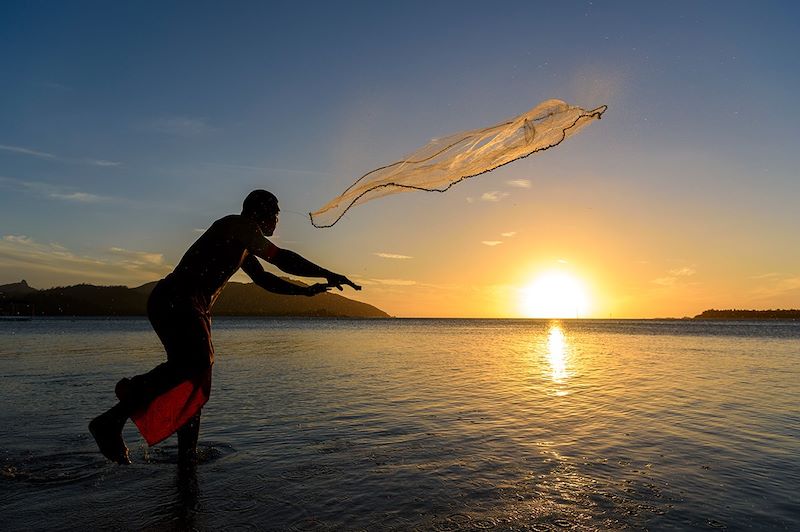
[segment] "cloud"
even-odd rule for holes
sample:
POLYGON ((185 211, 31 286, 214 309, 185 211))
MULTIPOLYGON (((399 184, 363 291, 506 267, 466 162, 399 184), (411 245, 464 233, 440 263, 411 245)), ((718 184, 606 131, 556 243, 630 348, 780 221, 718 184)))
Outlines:
POLYGON ((475 201, 476 200, 472 197, 467 197, 466 200, 468 203, 474 203, 475 201))
POLYGON ((23 147, 7 145, 0 144, 0 150, 26 155, 47 159, 59 159, 53 154, 39 151, 23 147))
POLYGON ((482 194, 481 200, 485 201, 494 202, 498 202, 510 194, 502 192, 496 191, 491 191, 482 194))
POLYGON ((4 241, 20 244, 33 244, 33 240, 28 237, 24 235, 5 235, 3 238, 4 241))
POLYGON ((379 257, 389 259, 397 259, 402 260, 411 259, 414 257, 405 255, 399 254, 379 252, 372 253, 379 257))
POLYGON ((754 279, 764 279, 775 278, 780 276, 781 275, 775 272, 770 272, 768 273, 752 276, 749 278, 754 279))
POLYGON ((114 161, 105 160, 99 159, 86 159, 86 163, 96 166, 105 167, 114 167, 121 166, 122 163, 114 161))
POLYGON ((116 167, 122 164, 119 162, 102 159, 87 158, 81 159, 76 159, 58 156, 54 154, 33 149, 19 146, 0 144, 0 150, 44 159, 66 163, 78 163, 104 167, 116 167))
POLYGON ((663 286, 673 286, 682 278, 694 275, 696 272, 692 267, 682 267, 681 268, 673 269, 668 272, 669 275, 655 279, 651 282, 663 286))
POLYGON ((49 197, 62 200, 83 203, 96 203, 106 201, 111 198, 83 192, 75 192, 73 193, 50 193, 49 197))
POLYGON ((518 233, 514 231, 510 231, 512 232, 507 232, 501 233, 501 236, 504 237, 509 238, 513 237, 518 233))
POLYGON ((56 284, 73 284, 79 282, 121 284, 136 284, 159 279, 171 271, 172 267, 164 262, 163 254, 153 252, 128 250, 116 247, 92 255, 75 253, 60 244, 52 243, 46 244, 40 243, 27 236, 8 234, 0 238, 0 277, 35 279, 38 285, 56 284))
MULTIPOLYGON (((786 276, 779 274, 766 274, 756 277, 764 283, 752 290, 754 297, 761 299, 772 299, 789 296, 796 298, 800 293, 800 276, 786 276)), ((791 302, 792 307, 796 306, 794 302, 791 302)))
POLYGON ((778 285, 776 288, 777 293, 781 293, 792 292, 800 289, 800 276, 795 277, 789 277, 781 279, 778 283, 778 285))
POLYGON ((70 190, 59 186, 48 183, 32 181, 27 181, 0 176, 0 189, 4 186, 11 189, 30 192, 47 198, 65 201, 83 203, 118 202, 121 200, 110 197, 79 191, 70 190))
POLYGON ((0 176, 0 186, 17 190, 26 190, 41 193, 46 195, 57 187, 46 183, 31 181, 27 181, 6 177, 0 176))
POLYGON ((217 129, 208 124, 207 119, 203 117, 172 116, 155 120, 152 124, 153 128, 164 133, 177 136, 188 137, 198 136, 210 133, 217 129))
POLYGON ((499 245, 503 243, 502 241, 497 241, 493 240, 491 241, 482 241, 481 243, 483 244, 491 247, 499 245))
POLYGON ((417 281, 404 279, 396 279, 392 278, 384 279, 378 278, 362 279, 360 278, 357 280, 358 284, 372 285, 395 286, 409 286, 418 285, 417 281))
POLYGON ((518 179, 514 180, 510 180, 505 183, 511 187, 522 188, 531 188, 532 185, 530 180, 524 179, 518 179))
POLYGON ((377 282, 382 285, 399 286, 410 286, 418 284, 415 280, 398 279, 376 279, 377 282))
POLYGON ((164 265, 164 254, 158 253, 128 250, 123 248, 113 247, 109 250, 115 254, 124 257, 131 262, 137 264, 164 265))

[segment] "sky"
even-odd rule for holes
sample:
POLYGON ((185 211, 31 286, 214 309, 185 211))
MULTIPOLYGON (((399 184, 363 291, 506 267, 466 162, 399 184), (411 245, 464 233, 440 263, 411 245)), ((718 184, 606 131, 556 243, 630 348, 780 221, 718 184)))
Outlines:
POLYGON ((282 216, 273 242, 364 285, 364 291, 343 294, 375 305, 394 316, 528 317, 536 283, 553 276, 569 280, 584 300, 576 315, 587 318, 684 317, 712 308, 800 308, 800 249, 798 243, 800 183, 800 110, 795 97, 800 81, 800 9, 795 2, 325 2, 2 2, 0 6, 0 285, 25 279, 37 289, 79 283, 136 286, 165 276, 195 239, 217 218, 240 211, 242 198, 253 188, 266 188, 279 196, 282 216), (436 137, 493 124, 522 113, 549 97, 587 108, 609 105, 604 117, 558 147, 460 183, 445 194, 403 193, 356 206, 332 229, 314 229, 307 217, 368 171, 401 158, 436 137))

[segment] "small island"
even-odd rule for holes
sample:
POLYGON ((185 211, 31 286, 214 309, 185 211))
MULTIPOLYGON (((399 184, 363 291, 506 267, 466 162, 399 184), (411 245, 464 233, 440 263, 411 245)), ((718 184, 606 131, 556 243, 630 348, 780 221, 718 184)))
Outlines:
POLYGON ((709 309, 694 317, 695 320, 800 320, 800 309, 782 309, 760 310, 728 309, 719 310, 715 309, 709 309))

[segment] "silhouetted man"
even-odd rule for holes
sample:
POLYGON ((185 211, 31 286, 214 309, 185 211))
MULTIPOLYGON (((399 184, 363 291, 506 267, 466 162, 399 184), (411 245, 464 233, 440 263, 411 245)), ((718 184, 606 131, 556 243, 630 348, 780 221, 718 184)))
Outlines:
POLYGON ((280 294, 313 296, 335 286, 341 291, 343 285, 361 289, 346 277, 320 267, 291 251, 278 248, 265 237, 272 236, 277 224, 279 211, 277 198, 265 190, 254 190, 244 201, 241 214, 226 216, 218 220, 191 246, 173 272, 157 283, 148 300, 147 308, 148 316, 167 353, 167 361, 145 374, 119 381, 115 390, 119 403, 91 421, 89 429, 105 457, 120 464, 130 464, 128 450, 122 438, 122 429, 128 418, 132 418, 150 446, 178 431, 179 461, 195 459, 201 408, 209 398, 213 357, 210 327, 210 310, 231 276, 241 267, 261 288, 280 294), (324 278, 327 282, 304 287, 293 284, 265 271, 256 257, 266 260, 283 271, 298 276, 324 278))

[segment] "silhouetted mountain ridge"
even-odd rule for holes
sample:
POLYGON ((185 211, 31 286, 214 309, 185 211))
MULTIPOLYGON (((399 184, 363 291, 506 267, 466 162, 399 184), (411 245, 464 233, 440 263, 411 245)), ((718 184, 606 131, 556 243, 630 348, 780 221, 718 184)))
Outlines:
POLYGON ((29 286, 26 280, 23 279, 20 283, 13 283, 0 286, 0 298, 4 295, 23 295, 32 293, 37 291, 37 290, 29 286))
MULTIPOLYGON (((137 316, 146 315, 146 301, 156 283, 152 282, 135 288, 123 286, 99 286, 83 284, 39 290, 30 287, 26 282, 0 285, 0 314, 51 316, 137 316)), ((319 294, 313 297, 299 296, 289 296, 270 293, 251 283, 229 282, 221 294, 212 311, 215 316, 275 316, 384 318, 391 317, 376 307, 332 293, 319 294)), ((303 285, 303 283, 289 279, 294 283, 303 285)))

